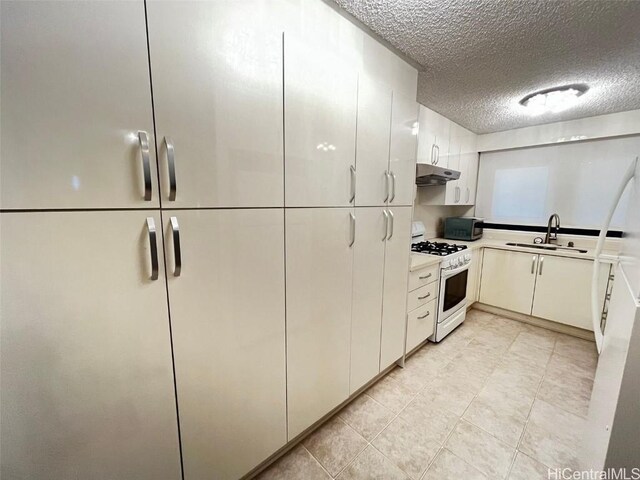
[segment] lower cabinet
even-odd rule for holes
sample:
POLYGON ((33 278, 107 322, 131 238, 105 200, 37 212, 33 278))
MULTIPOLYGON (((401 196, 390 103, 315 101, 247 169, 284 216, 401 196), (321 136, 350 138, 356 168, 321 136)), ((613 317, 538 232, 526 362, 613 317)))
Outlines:
POLYGON ((175 368, 185 479, 215 478, 219 480, 240 478, 286 443, 286 403, 284 255, 284 209, 231 209, 227 210, 179 210, 163 212, 169 299, 174 346, 175 368))
POLYGON ((408 275, 410 262, 411 234, 412 207, 395 207, 389 209, 389 233, 387 237, 385 251, 384 283, 380 361, 380 369, 383 370, 402 357, 404 353, 406 328, 407 296, 408 275))
POLYGON ((483 256, 481 285, 480 292, 480 302, 520 313, 530 315, 536 278, 536 269, 539 255, 505 250, 485 248, 483 256))
MULTIPOLYGON (((592 331, 591 293, 592 260, 485 248, 483 256, 480 302, 517 312, 592 331)), ((599 280, 600 306, 604 303, 609 272, 610 268, 602 268, 599 280)))
POLYGON ((467 308, 468 308, 479 299, 479 288, 483 249, 470 249, 467 250, 471 255, 471 261, 469 266, 468 275, 467 292, 466 296, 467 300, 467 308))
POLYGON ((430 337, 434 332, 438 306, 440 261, 436 263, 412 272, 409 275, 409 290, 407 302, 407 319, 406 352, 410 352, 430 337))
POLYGON ((169 327, 159 211, 0 213, 2 271, 0 277, 1 303, 0 358, 2 386, 1 421, 2 464, 0 477, 25 479, 102 478, 180 480, 181 473, 169 327))
MULTIPOLYGON (((288 438, 292 439, 349 397, 350 338, 352 295, 352 275, 355 235, 355 216, 353 208, 296 208, 286 209, 286 280, 288 430, 288 438)), ((258 303, 251 301, 258 308, 258 303)))

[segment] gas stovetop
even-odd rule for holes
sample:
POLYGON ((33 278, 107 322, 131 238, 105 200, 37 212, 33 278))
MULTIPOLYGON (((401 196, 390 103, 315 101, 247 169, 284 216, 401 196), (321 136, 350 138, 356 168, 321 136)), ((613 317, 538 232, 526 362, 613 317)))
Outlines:
POLYGON ((425 241, 412 244, 411 251, 419 253, 441 256, 446 256, 466 249, 467 245, 462 245, 450 244, 442 242, 435 242, 425 241))

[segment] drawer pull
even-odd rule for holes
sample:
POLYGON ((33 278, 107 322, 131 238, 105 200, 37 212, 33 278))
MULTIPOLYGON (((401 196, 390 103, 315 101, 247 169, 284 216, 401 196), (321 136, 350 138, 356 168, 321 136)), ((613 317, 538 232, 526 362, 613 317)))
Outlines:
POLYGON ((431 292, 429 292, 425 295, 420 297, 419 295, 418 299, 421 300, 431 297, 429 296, 431 296, 431 292))
POLYGON ((424 280, 429 278, 432 277, 432 273, 429 273, 425 276, 419 276, 420 281, 421 280, 424 280))
POLYGON ((429 316, 430 314, 429 310, 425 315, 417 317, 417 319, 423 319, 429 316))

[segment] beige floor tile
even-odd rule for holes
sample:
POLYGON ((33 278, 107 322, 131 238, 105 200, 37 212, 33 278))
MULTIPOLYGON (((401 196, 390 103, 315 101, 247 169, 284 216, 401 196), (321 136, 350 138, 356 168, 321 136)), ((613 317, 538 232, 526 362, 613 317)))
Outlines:
POLYGON ((367 446, 367 441, 341 419, 337 417, 334 417, 302 442, 305 447, 333 477, 336 475, 356 457, 367 446))
POLYGON ((433 440, 441 444, 445 441, 449 434, 457 423, 459 416, 449 411, 438 406, 421 396, 417 396, 400 414, 400 417, 408 423, 423 430, 426 438, 433 440))
POLYGON ((540 399, 536 399, 522 438, 519 450, 551 468, 575 468, 579 466, 577 454, 583 432, 585 422, 583 418, 565 411, 540 399))
POLYGON ((542 399, 571 413, 584 417, 588 414, 589 404, 590 402, 593 383, 590 379, 570 374, 566 374, 562 375, 553 371, 547 373, 542 383, 538 392, 538 398, 542 399))
POLYGON ((487 477, 471 465, 467 463, 459 457, 446 449, 442 449, 427 471, 422 480, 486 480, 487 477))
POLYGON ((495 315, 490 313, 475 309, 471 309, 466 315, 465 322, 485 324, 497 315, 495 315))
MULTIPOLYGON (((417 393, 422 390, 430 379, 429 371, 425 362, 420 362, 411 358, 406 362, 405 367, 398 367, 388 374, 393 378, 413 393, 417 393)), ((437 371, 437 367, 433 366, 433 371, 437 371)))
POLYGON ((515 448, 509 446, 500 441, 488 433, 473 425, 463 420, 458 423, 458 424, 447 442, 445 446, 450 451, 488 476, 498 478, 504 478, 507 474, 513 457, 515 453, 515 448))
POLYGON ((417 428, 398 417, 386 427, 380 435, 374 439, 373 444, 376 448, 413 479, 418 480, 424 472, 439 450, 440 444, 428 437, 423 430, 417 428))
POLYGON ((591 365, 572 358, 554 353, 551 357, 546 369, 547 373, 556 374, 560 376, 567 375, 577 376, 593 380, 595 376, 596 368, 595 364, 591 365))
POLYGON ((353 463, 352 463, 336 478, 340 480, 409 480, 408 476, 392 462, 383 455, 372 446, 368 446, 357 458, 353 463))
POLYGON ((365 393, 361 395, 355 400, 342 410, 338 414, 343 420, 367 440, 370 441, 396 416, 393 412, 380 404, 365 393))
POLYGON ((581 339, 566 335, 559 335, 557 343, 554 352, 558 355, 572 359, 575 363, 586 366, 587 368, 595 370, 598 358, 597 350, 594 342, 581 339))
POLYGON ((365 392, 375 400, 395 413, 399 413, 412 399, 415 395, 412 391, 390 376, 386 376, 365 392))
POLYGON ((527 333, 523 337, 524 341, 529 341, 533 345, 539 348, 545 348, 553 350, 557 338, 559 334, 547 329, 523 323, 523 333, 527 333))
POLYGON ((530 396, 534 396, 539 386, 545 371, 538 367, 534 370, 523 368, 513 363, 499 365, 488 378, 485 384, 485 388, 489 388, 507 394, 513 391, 530 396))
POLYGON ((541 480, 549 478, 548 472, 549 468, 521 452, 518 452, 508 478, 511 480, 541 480))
POLYGON ((302 479, 309 480, 328 480, 332 478, 320 465, 317 461, 302 445, 298 445, 275 463, 265 471, 256 477, 256 480, 298 480, 302 479))
POLYGON ((419 394, 427 400, 441 408, 444 408, 459 416, 462 415, 475 397, 476 393, 467 389, 462 385, 452 384, 441 378, 431 383, 419 394))
POLYGON ((471 404, 464 414, 463 419, 486 431, 506 444, 515 448, 518 444, 526 423, 526 418, 519 414, 516 409, 506 402, 491 400, 478 396, 471 404))
POLYGON ((526 336, 526 332, 522 332, 516 339, 509 348, 509 352, 513 353, 524 358, 540 368, 545 368, 552 354, 552 348, 542 348, 538 346, 526 336))

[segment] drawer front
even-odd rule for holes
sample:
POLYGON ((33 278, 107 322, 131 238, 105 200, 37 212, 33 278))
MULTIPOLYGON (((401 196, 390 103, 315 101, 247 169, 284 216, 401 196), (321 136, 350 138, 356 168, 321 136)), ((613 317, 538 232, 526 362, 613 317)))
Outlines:
POLYGON ((429 283, 433 282, 438 279, 440 267, 438 263, 434 265, 430 266, 410 273, 409 286, 409 291, 412 291, 416 289, 429 283))
POLYGON ((437 301, 433 300, 408 314, 407 333, 406 350, 408 353, 434 333, 434 329, 436 312, 437 308, 437 301))
POLYGON ((408 294, 407 311, 410 312, 423 305, 431 301, 436 299, 438 294, 438 288, 439 282, 432 282, 428 284, 412 291, 408 294))

